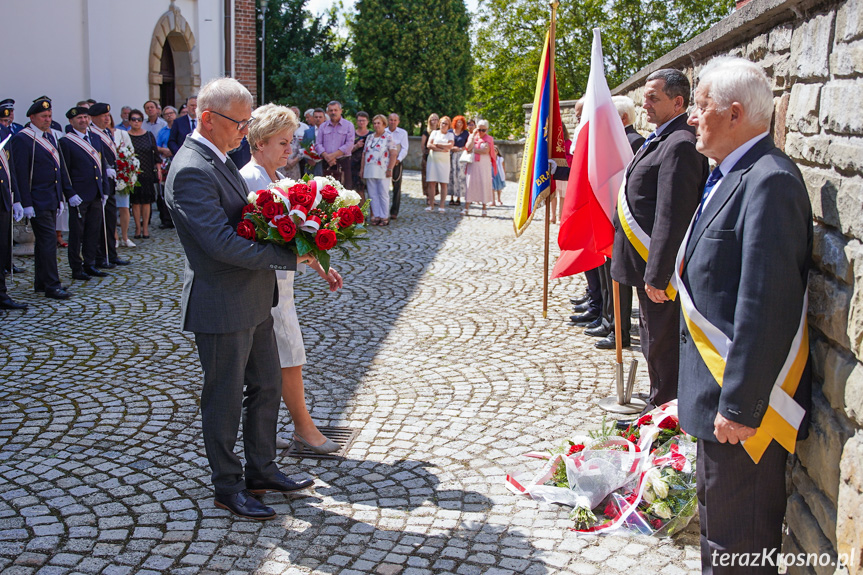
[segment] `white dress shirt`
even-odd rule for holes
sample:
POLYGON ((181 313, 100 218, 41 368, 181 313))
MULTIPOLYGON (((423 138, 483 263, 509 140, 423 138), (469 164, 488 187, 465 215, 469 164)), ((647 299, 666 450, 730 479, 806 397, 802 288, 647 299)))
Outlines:
POLYGON ((400 150, 397 159, 399 163, 403 162, 408 153, 409 143, 408 133, 403 129, 398 126, 394 132, 392 132, 387 127, 386 132, 390 133, 394 144, 400 146, 400 150))
POLYGON ((723 176, 719 179, 705 199, 702 208, 702 212, 718 189, 722 184, 725 178, 743 156, 762 139, 768 135, 768 132, 764 132, 749 140, 730 153, 719 165, 719 169, 723 176))
POLYGON ((194 130, 189 137, 203 144, 213 151, 222 162, 226 164, 227 155, 222 152, 210 141, 200 133, 194 130))

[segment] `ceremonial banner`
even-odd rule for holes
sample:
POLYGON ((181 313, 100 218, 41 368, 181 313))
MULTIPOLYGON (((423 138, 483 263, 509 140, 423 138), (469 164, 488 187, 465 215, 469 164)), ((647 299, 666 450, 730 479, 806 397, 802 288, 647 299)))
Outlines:
POLYGON ((625 170, 633 155, 605 78, 604 72, 600 30, 595 27, 590 74, 581 119, 575 142, 575 149, 562 212, 558 243, 562 252, 553 269, 552 278, 571 275, 598 267, 611 255, 614 238, 612 216, 625 170))
POLYGON ((550 50, 550 34, 547 33, 540 63, 530 125, 525 144, 513 222, 516 236, 520 236, 531 222, 534 214, 553 190, 552 176, 549 169, 549 160, 560 160, 559 165, 565 165, 565 153, 563 127, 561 119, 556 76, 550 50), (552 146, 549 150, 549 132, 552 136, 552 146))

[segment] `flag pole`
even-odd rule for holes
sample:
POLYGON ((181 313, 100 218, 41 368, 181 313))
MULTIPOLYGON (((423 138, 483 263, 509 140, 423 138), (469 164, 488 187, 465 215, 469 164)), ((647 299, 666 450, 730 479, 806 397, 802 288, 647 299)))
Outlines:
MULTIPOLYGON (((549 258, 551 194, 549 194, 545 200, 544 252, 543 273, 543 293, 542 308, 543 318, 547 319, 548 305, 549 279, 549 258)), ((551 19, 549 35, 549 57, 551 82, 552 88, 554 87, 555 70, 555 44, 556 22, 556 14, 559 3, 557 0, 553 0, 550 4, 551 10, 551 19)), ((547 142, 548 150, 552 151, 553 133, 552 126, 553 112, 553 104, 549 109, 547 142)))

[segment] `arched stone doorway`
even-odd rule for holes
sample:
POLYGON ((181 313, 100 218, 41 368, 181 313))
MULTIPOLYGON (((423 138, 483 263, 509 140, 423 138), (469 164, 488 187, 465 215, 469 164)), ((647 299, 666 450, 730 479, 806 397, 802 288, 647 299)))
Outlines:
POLYGON ((162 105, 173 105, 184 102, 189 96, 195 94, 200 87, 200 68, 195 38, 190 26, 172 0, 170 7, 160 18, 155 27, 151 44, 149 60, 149 98, 160 101, 162 105))

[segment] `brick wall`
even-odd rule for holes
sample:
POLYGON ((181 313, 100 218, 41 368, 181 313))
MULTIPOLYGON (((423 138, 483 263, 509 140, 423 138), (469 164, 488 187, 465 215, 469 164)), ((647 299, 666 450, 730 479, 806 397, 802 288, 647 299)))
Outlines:
MULTIPOLYGON (((789 567, 788 573, 823 575, 837 573, 862 574, 863 531, 857 523, 863 515, 863 293, 863 71, 863 0, 753 0, 707 31, 655 61, 612 91, 630 96, 639 105, 647 75, 658 68, 678 68, 693 78, 708 60, 719 55, 742 56, 761 65, 773 84, 775 109, 772 132, 775 142, 799 165, 807 184, 814 215, 814 266, 809 279, 810 350, 814 371, 811 437, 798 444, 797 454, 789 458, 787 482, 789 492, 783 553, 826 553, 834 560, 852 556, 855 560, 847 571, 831 565, 789 567)), ((653 129, 639 106, 635 127, 645 134, 653 129)), ((572 101, 561 102, 565 121, 571 116, 572 101)))
POLYGON ((256 0, 235 0, 235 31, 236 35, 235 46, 235 78, 247 87, 257 102, 257 72, 258 68, 257 55, 256 10, 256 0))

